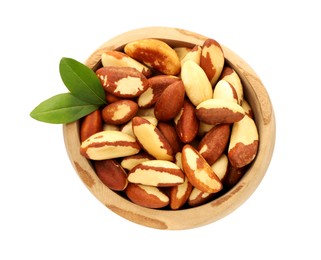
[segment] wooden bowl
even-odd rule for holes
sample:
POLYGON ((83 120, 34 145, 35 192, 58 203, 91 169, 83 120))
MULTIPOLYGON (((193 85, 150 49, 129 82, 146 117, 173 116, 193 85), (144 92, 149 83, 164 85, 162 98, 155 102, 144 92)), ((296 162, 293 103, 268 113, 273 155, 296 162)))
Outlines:
MULTIPOLYGON (((169 229, 174 230, 194 228, 211 223, 220 219, 229 214, 236 209, 248 199, 257 188, 265 174, 269 165, 273 152, 275 140, 275 119, 272 105, 268 93, 260 80, 254 71, 243 59, 227 48, 222 45, 226 61, 238 74, 242 82, 246 99, 251 106, 254 113, 255 119, 258 129, 260 139, 259 148, 256 158, 240 181, 231 189, 228 192, 208 203, 198 207, 178 210, 151 209, 139 206, 135 204, 106 187, 97 176, 90 162, 80 154, 79 122, 70 123, 63 126, 63 131, 66 148, 69 158, 77 173, 83 182, 96 198, 108 208, 120 216, 128 220, 141 225, 158 229, 169 229)), ((101 54, 107 50, 121 50, 126 43, 143 38, 156 38, 164 41, 173 47, 183 46, 192 47, 197 44, 201 46, 206 38, 215 38, 215 35, 206 37, 193 32, 175 28, 159 27, 148 27, 130 31, 117 36, 106 42, 95 51, 91 55, 85 63, 89 67, 95 70, 101 66, 101 54)))

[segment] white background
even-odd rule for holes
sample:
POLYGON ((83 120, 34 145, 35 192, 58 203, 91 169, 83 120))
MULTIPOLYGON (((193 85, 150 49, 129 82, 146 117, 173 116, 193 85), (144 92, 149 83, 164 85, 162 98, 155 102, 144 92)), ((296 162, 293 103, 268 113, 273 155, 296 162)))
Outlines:
POLYGON ((1 1, 0 8, 0 80, 1 84, 0 119, 1 146, 0 211, 0 259, 107 259, 116 258, 155 259, 293 259, 320 259, 321 206, 320 135, 320 65, 321 55, 320 26, 321 22, 318 1, 200 1, 80 1, 13 1, 1 1), (277 120, 277 139, 272 161, 265 177, 256 191, 241 207, 227 217, 204 227, 181 231, 165 231, 143 227, 123 219, 106 208, 88 191, 76 174, 70 163, 65 150, 61 125, 50 125, 33 120, 29 116, 30 111, 43 100, 66 90, 59 77, 58 66, 61 57, 69 57, 83 61, 98 47, 110 38, 129 30, 153 25, 177 27, 200 33, 215 39, 240 55, 256 71, 270 94, 277 120))

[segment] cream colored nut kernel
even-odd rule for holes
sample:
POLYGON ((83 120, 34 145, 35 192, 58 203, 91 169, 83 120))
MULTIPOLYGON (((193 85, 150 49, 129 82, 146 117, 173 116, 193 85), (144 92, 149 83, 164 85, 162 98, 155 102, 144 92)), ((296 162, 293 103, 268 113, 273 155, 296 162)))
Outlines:
POLYGON ((138 143, 151 155, 157 159, 164 160, 173 161, 173 152, 172 148, 169 143, 163 135, 156 126, 152 125, 149 121, 141 117, 133 117, 132 124, 133 132, 136 138, 138 143))
POLYGON ((182 154, 181 152, 177 152, 175 155, 175 162, 178 167, 182 170, 183 170, 182 161, 182 154))
POLYGON ((199 120, 208 124, 231 123, 239 121, 244 117, 245 113, 242 107, 236 103, 232 101, 221 99, 209 99, 199 104, 196 108, 196 114, 199 120))
POLYGON ((246 115, 242 120, 233 124, 230 140, 228 151, 228 157, 232 165, 237 168, 241 168, 247 165, 253 161, 257 153, 259 141, 258 131, 255 123, 253 119, 246 115))
POLYGON ((213 92, 212 86, 205 73, 201 67, 192 60, 187 60, 182 66, 181 77, 185 88, 186 94, 192 103, 196 106, 202 102, 211 98, 212 98, 213 92))
POLYGON ((196 45, 193 49, 188 52, 181 61, 181 65, 187 61, 187 60, 191 60, 195 62, 195 63, 199 65, 200 63, 200 59, 202 50, 201 46, 196 45))
POLYGON ((200 205, 204 204, 212 199, 215 195, 215 193, 211 193, 205 192, 200 190, 195 187, 192 190, 190 195, 188 199, 188 205, 192 207, 200 206, 200 205))
POLYGON ((184 174, 176 164, 172 162, 164 160, 148 160, 137 165, 129 172, 128 177, 128 181, 132 183, 140 184, 159 187, 166 187, 175 186, 184 182, 185 178, 184 174))
POLYGON ((244 99, 243 99, 242 103, 242 107, 244 110, 246 115, 253 119, 254 118, 254 114, 251 107, 248 102, 244 99))
POLYGON ((194 187, 190 195, 189 200, 189 201, 193 201, 197 199, 200 195, 203 198, 207 198, 211 193, 204 192, 194 187))
POLYGON ((91 136, 81 143, 80 152, 82 155, 89 159, 96 160, 100 160, 109 159, 127 156, 137 154, 141 149, 139 145, 136 141, 134 137, 123 133, 119 131, 114 131, 109 130, 105 131, 101 131, 91 136))
POLYGON ((144 152, 142 152, 138 154, 125 157, 121 160, 121 165, 124 169, 129 170, 131 170, 136 166, 141 163, 146 161, 155 159, 155 158, 148 154, 144 152))
POLYGON ((103 130, 104 131, 108 130, 119 131, 120 129, 121 128, 117 125, 108 124, 104 124, 103 127, 102 131, 103 130))
POLYGON ((127 67, 131 67, 136 69, 140 72, 146 77, 150 77, 152 73, 150 69, 146 66, 141 63, 130 57, 126 54, 122 52, 116 51, 107 51, 102 54, 101 59, 101 60, 103 67, 112 66, 127 67))
MULTIPOLYGON (((188 177, 187 179, 186 177, 183 183, 178 185, 171 188, 169 193, 170 201, 170 205, 171 209, 178 209, 182 207, 186 202, 193 188, 192 184, 188 181, 188 177)), ((175 164, 182 170, 183 170, 182 159, 182 153, 178 151, 175 155, 175 164)))
POLYGON ((212 86, 214 86, 218 80, 220 76, 224 66, 225 60, 223 51, 219 43, 213 39, 208 39, 204 41, 202 48, 202 52, 200 60, 200 65, 201 67, 205 72, 212 86))
POLYGON ((236 103, 238 103, 238 96, 234 87, 228 81, 221 79, 223 80, 219 80, 215 86, 213 94, 213 98, 216 99, 225 99, 230 100, 236 103))
MULTIPOLYGON (((131 119, 130 121, 121 127, 120 131, 124 133, 128 134, 135 137, 134 132, 133 134, 132 121, 131 119)), ((157 126, 158 122, 158 121, 155 117, 149 116, 143 116, 141 117, 149 121, 152 125, 157 126)))
POLYGON ((142 39, 126 44, 124 48, 125 53, 136 60, 140 61, 146 65, 155 69, 167 75, 175 75, 179 73, 181 68, 180 61, 176 53, 173 48, 171 48, 168 44, 163 41, 155 39, 142 39))
POLYGON ((224 66, 224 67, 221 74, 220 79, 227 81, 234 89, 236 93, 237 98, 237 102, 240 106, 242 104, 244 92, 243 94, 243 87, 240 79, 238 75, 235 70, 228 66, 224 66))
POLYGON ((222 184, 211 167, 206 161, 198 152, 195 148, 188 144, 183 147, 182 154, 182 163, 184 171, 190 183, 195 187, 204 192, 215 193, 219 191, 223 188, 222 184))
POLYGON ((179 58, 180 62, 186 55, 186 54, 190 52, 191 50, 191 48, 185 47, 178 47, 174 48, 174 50, 177 54, 179 58))
POLYGON ((213 128, 216 124, 212 125, 214 124, 208 124, 201 121, 200 122, 198 132, 198 136, 202 137, 213 128))
POLYGON ((228 163, 229 165, 228 157, 224 154, 222 154, 211 166, 211 167, 216 174, 217 176, 221 181, 222 182, 224 182, 225 177, 227 176, 228 170, 228 163))
POLYGON ((193 188, 192 184, 189 182, 187 178, 185 178, 185 181, 181 184, 171 187, 169 192, 170 202, 170 208, 175 210, 180 208, 185 204, 188 199, 193 188))

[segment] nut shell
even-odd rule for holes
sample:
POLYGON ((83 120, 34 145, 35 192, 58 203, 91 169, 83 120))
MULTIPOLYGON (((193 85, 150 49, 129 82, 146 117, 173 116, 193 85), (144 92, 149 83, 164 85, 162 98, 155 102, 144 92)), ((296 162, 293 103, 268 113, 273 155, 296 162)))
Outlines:
POLYGON ((117 161, 112 159, 107 159, 109 160, 104 160, 94 161, 93 164, 97 175, 102 182, 109 188, 116 191, 121 191, 125 189, 128 183, 127 178, 127 174, 125 171, 117 161))

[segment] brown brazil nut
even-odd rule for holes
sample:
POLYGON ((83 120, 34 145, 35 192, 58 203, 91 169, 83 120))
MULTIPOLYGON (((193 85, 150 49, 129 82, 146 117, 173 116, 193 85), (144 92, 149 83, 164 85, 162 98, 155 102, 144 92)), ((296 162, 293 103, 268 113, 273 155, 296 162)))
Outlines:
POLYGON ((193 61, 197 64, 199 65, 200 64, 200 60, 202 49, 202 47, 198 45, 195 45, 191 50, 187 52, 185 56, 181 59, 181 64, 182 64, 188 60, 192 60, 193 61))
POLYGON ((227 81, 223 79, 220 79, 215 86, 213 94, 213 98, 216 99, 227 99, 235 102, 239 104, 238 95, 233 85, 231 84, 227 81))
POLYGON ((97 133, 91 136, 81 143, 80 152, 82 155, 89 159, 96 160, 100 160, 109 159, 127 156, 135 154, 139 152, 141 148, 137 142, 136 142, 135 138, 127 134, 123 133, 119 131, 111 130, 106 130, 97 133))
POLYGON ((164 160, 173 161, 173 150, 167 139, 163 135, 156 126, 152 124, 147 120, 141 117, 135 116, 132 120, 132 124, 133 132, 136 138, 138 143, 151 155, 157 159, 164 160))
MULTIPOLYGON (((184 182, 181 184, 171 187, 169 191, 170 203, 170 208, 173 209, 178 209, 184 206, 184 205, 187 201, 193 188, 192 184, 188 181, 188 178, 185 178, 184 182)), ((181 152, 177 152, 175 156, 175 162, 179 168, 183 170, 182 162, 181 157, 181 152)))
POLYGON ((205 135, 200 142, 198 146, 198 150, 201 155, 205 158, 207 162, 211 165, 221 156, 228 144, 228 143, 230 136, 230 125, 228 124, 219 124, 215 126, 207 133, 205 135))
POLYGON ((132 169, 137 165, 141 163, 146 161, 156 159, 147 153, 143 151, 140 152, 140 153, 133 155, 125 157, 121 160, 121 166, 125 169, 130 171, 132 169))
POLYGON ((174 47, 174 51, 176 52, 178 56, 180 61, 184 60, 183 59, 192 49, 188 47, 184 47, 180 46, 178 47, 174 47))
POLYGON ((246 166, 241 168, 237 168, 232 166, 233 165, 229 165, 227 174, 225 179, 224 180, 224 187, 228 189, 229 189, 236 185, 244 175, 247 169, 247 167, 246 166))
POLYGON ((127 173, 125 171, 117 161, 113 159, 106 159, 108 160, 103 160, 95 161, 93 162, 96 173, 100 180, 109 188, 113 190, 120 191, 124 190, 126 187, 128 183, 127 177, 127 173))
POLYGON ((220 123, 233 123, 239 121, 244 117, 245 113, 242 107, 236 103, 232 101, 223 99, 208 99, 197 106, 195 112, 199 120, 208 124, 212 124, 212 125, 220 123))
POLYGON ((98 132, 102 131, 103 127, 101 111, 98 109, 88 115, 84 117, 81 123, 80 132, 81 142, 85 140, 92 135, 98 132))
POLYGON ((127 122, 133 118, 136 114, 138 110, 138 106, 136 102, 130 100, 122 99, 124 100, 117 101, 108 105, 102 109, 102 116, 105 123, 110 124, 118 125, 123 124, 127 122))
POLYGON ((254 114, 252 109, 250 105, 247 101, 248 100, 243 99, 242 104, 242 108, 244 109, 245 115, 249 116, 250 118, 254 119, 254 114))
POLYGON ((167 139, 173 150, 173 154, 177 155, 175 154, 178 152, 180 152, 183 146, 183 144, 178 136, 177 132, 176 131, 175 126, 167 122, 159 122, 157 125, 157 127, 166 139, 167 139))
POLYGON ((140 184, 158 187, 168 187, 175 186, 184 182, 185 176, 181 169, 174 163, 169 161, 163 160, 149 160, 136 165, 128 174, 128 181, 132 183, 140 184))
POLYGON ((196 116, 195 109, 194 105, 187 99, 185 99, 183 105, 183 106, 180 112, 175 118, 174 120, 177 133, 180 139, 183 143, 188 143, 192 141, 196 136, 198 134, 199 126, 199 120, 196 116))
POLYGON ((187 201, 193 188, 192 184, 188 181, 188 178, 185 178, 185 181, 181 184, 171 187, 169 192, 170 202, 170 208, 173 209, 178 209, 182 207, 187 201))
POLYGON ((233 88, 235 91, 236 96, 238 105, 241 105, 243 100, 243 96, 244 96, 242 83, 238 75, 234 69, 227 65, 223 68, 220 78, 220 79, 225 81, 229 83, 233 88))
POLYGON ((144 108, 148 108, 153 106, 157 101, 162 93, 168 86, 176 81, 180 80, 179 77, 175 76, 168 75, 164 75, 160 74, 162 75, 157 75, 150 78, 148 78, 148 82, 149 86, 147 90, 140 95, 137 100, 139 107, 144 108))
MULTIPOLYGON (((217 193, 210 193, 202 191, 194 187, 188 199, 188 205, 192 207, 195 207, 203 204, 211 200, 216 196, 217 196, 217 193)), ((214 171, 217 176, 223 184, 228 172, 229 167, 228 166, 228 159, 226 155, 222 154, 211 167, 214 171)))
POLYGON ((205 192, 200 190, 195 187, 193 187, 193 188, 187 201, 187 202, 190 207, 194 207, 199 206, 203 204, 204 204, 212 199, 217 194, 215 193, 211 193, 205 192))
POLYGON ((130 98, 137 97, 145 91, 149 87, 147 79, 142 73, 135 69, 130 67, 120 67, 111 66, 107 67, 103 67, 98 69, 96 73, 101 82, 104 89, 108 92, 118 97, 125 98, 130 98))
POLYGON ((259 139, 257 128, 253 119, 246 115, 241 121, 234 123, 232 128, 230 141, 228 151, 228 157, 232 166, 237 168, 241 168, 247 165, 253 161, 258 151, 259 139))
POLYGON ((200 61, 200 65, 201 67, 205 72, 208 78, 212 85, 213 86, 214 86, 219 78, 224 66, 225 60, 223 51, 219 43, 213 39, 210 39, 210 38, 205 40, 202 46, 202 51, 200 61))
MULTIPOLYGON (((132 120, 130 120, 130 121, 120 127, 120 131, 126 133, 135 137, 134 132, 133 134, 132 120)), ((158 120, 154 117, 150 116, 140 116, 143 118, 149 121, 151 124, 156 126, 158 124, 158 120)))
POLYGON ((182 154, 182 163, 184 171, 188 179, 193 186, 204 192, 213 193, 220 191, 223 187, 221 182, 211 167, 206 161, 198 152, 195 148, 188 144, 183 147, 182 154))
POLYGON ((177 75, 180 71, 180 61, 176 52, 166 43, 160 40, 156 39, 142 39, 126 44, 124 48, 125 53, 131 57, 143 63, 148 66, 153 68, 167 75, 177 75))
POLYGON ((102 54, 101 59, 103 67, 112 66, 127 67, 131 67, 136 69, 140 72, 146 77, 150 77, 152 73, 150 69, 148 67, 125 54, 125 53, 119 51, 115 51, 111 50, 112 51, 107 51, 102 54))
POLYGON ((169 203, 169 199, 167 195, 157 187, 142 185, 140 184, 128 183, 127 188, 126 186, 125 192, 128 198, 133 202, 138 205, 149 208, 162 208, 168 205, 169 203))
POLYGON ((160 96, 155 105, 154 111, 155 115, 156 118, 161 121, 168 121, 174 118, 180 111, 183 105, 184 101, 185 93, 185 89, 182 81, 180 80, 173 83, 166 88, 160 96))

